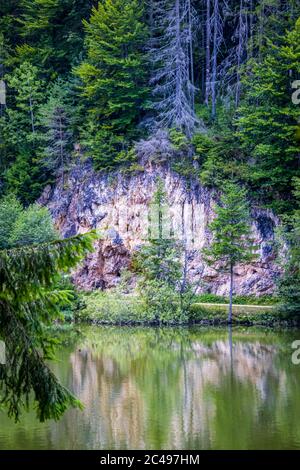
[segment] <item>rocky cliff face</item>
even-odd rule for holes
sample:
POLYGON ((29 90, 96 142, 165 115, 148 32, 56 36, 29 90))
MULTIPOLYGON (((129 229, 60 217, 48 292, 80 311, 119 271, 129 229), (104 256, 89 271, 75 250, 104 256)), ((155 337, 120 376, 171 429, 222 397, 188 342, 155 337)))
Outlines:
MULTIPOLYGON (((92 228, 98 228, 102 236, 94 251, 74 275, 74 281, 81 288, 88 290, 99 288, 110 288, 118 283, 122 269, 129 266, 132 253, 145 241, 149 228, 149 216, 155 212, 155 207, 150 207, 157 184, 158 177, 163 181, 168 201, 165 229, 167 234, 171 230, 177 238, 187 239, 188 247, 189 276, 195 281, 201 277, 206 285, 198 289, 222 295, 228 293, 228 276, 206 266, 201 258, 201 248, 209 245, 211 236, 207 226, 214 216, 215 195, 209 190, 201 186, 197 181, 189 182, 166 167, 150 167, 144 172, 128 176, 119 172, 107 174, 94 172, 89 163, 72 169, 63 188, 60 181, 54 188, 47 187, 39 203, 48 206, 59 232, 65 237, 85 232, 92 228)), ((254 263, 236 267, 236 293, 261 295, 273 292, 278 271, 276 265, 273 245, 275 228, 279 222, 270 211, 252 207, 252 228, 255 241, 259 248, 259 257, 254 263)))

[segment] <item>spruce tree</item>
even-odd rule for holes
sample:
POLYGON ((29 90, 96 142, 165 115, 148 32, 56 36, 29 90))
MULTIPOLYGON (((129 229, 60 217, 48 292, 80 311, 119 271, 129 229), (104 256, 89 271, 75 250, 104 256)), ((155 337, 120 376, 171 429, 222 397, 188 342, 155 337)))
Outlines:
POLYGON ((79 62, 80 56, 83 46, 84 30, 82 20, 87 19, 90 13, 92 6, 96 4, 98 0, 20 0, 20 10, 18 22, 23 43, 19 45, 17 52, 20 61, 28 60, 44 70, 43 72, 46 77, 51 79, 56 78, 60 74, 64 75, 70 72, 72 66, 79 62))
POLYGON ((40 108, 40 123, 42 127, 42 131, 41 138, 43 146, 41 157, 42 162, 46 169, 50 171, 53 175, 62 177, 62 184, 64 184, 66 170, 70 162, 72 150, 72 142, 71 117, 70 115, 73 110, 67 102, 67 95, 68 91, 66 86, 62 83, 56 81, 49 98, 46 104, 40 108))
POLYGON ((137 133, 137 126, 142 116, 145 108, 148 91, 147 84, 147 73, 144 50, 145 43, 147 36, 147 29, 143 21, 144 10, 139 0, 104 0, 103 2, 99 2, 97 8, 93 8, 90 20, 84 22, 86 37, 85 43, 87 52, 87 58, 76 70, 83 83, 82 89, 83 95, 87 101, 91 127, 90 132, 93 148, 93 154, 97 153, 96 157, 99 161, 99 165, 110 166, 113 159, 111 154, 123 150, 125 137, 132 138, 137 133), (111 151, 107 151, 106 146, 111 138, 111 151))
POLYGON ((36 159, 39 141, 38 124, 38 111, 45 98, 45 83, 40 77, 38 68, 27 62, 24 62, 11 73, 6 75, 7 85, 7 105, 4 113, 0 121, 0 130, 3 141, 5 159, 4 182, 6 191, 13 192, 25 203, 34 202, 40 194, 41 187, 45 181, 45 176, 36 159))
POLYGON ((39 104, 44 100, 44 90, 45 84, 39 77, 38 69, 29 62, 25 62, 15 69, 13 73, 7 76, 8 87, 15 91, 14 97, 15 99, 15 110, 9 110, 8 112, 10 120, 15 120, 16 131, 20 131, 20 125, 22 131, 25 132, 27 137, 32 141, 36 132, 37 120, 37 112, 39 104))
POLYGON ((10 241, 9 239, 18 218, 22 214, 23 210, 22 206, 15 196, 7 195, 0 200, 0 250, 10 248, 10 241))
POLYGON ((224 185, 223 192, 220 203, 215 207, 216 216, 209 226, 213 236, 213 239, 210 247, 204 250, 204 257, 206 261, 220 271, 228 272, 230 277, 229 300, 228 322, 232 324, 232 311, 234 288, 234 270, 237 264, 241 264, 249 262, 255 259, 255 247, 251 235, 251 230, 249 209, 246 197, 246 191, 234 183, 229 182, 224 185))
POLYGON ((148 240, 140 249, 134 257, 133 266, 140 277, 138 288, 139 294, 142 300, 145 304, 145 308, 150 321, 157 323, 185 323, 189 320, 190 308, 195 296, 195 288, 190 283, 188 279, 188 270, 187 263, 188 259, 186 247, 179 241, 175 239, 170 229, 168 222, 168 209, 167 198, 163 186, 163 182, 159 179, 157 183, 157 188, 153 197, 148 240))
POLYGON ((18 420, 23 409, 28 409, 30 404, 34 404, 39 421, 50 419, 58 420, 69 406, 77 407, 81 405, 68 389, 60 385, 45 360, 53 359, 55 342, 51 336, 48 326, 59 317, 59 306, 68 300, 69 292, 55 289, 61 273, 75 267, 78 262, 92 249, 92 245, 95 235, 91 233, 59 241, 9 250, 0 251, 0 339, 6 343, 6 364, 0 366, 0 400, 1 406, 6 408, 9 416, 18 420))
POLYGON ((283 261, 284 263, 284 273, 278 284, 278 293, 282 303, 281 308, 282 313, 288 317, 292 318, 296 317, 299 322, 300 308, 300 179, 296 178, 294 181, 295 188, 294 193, 297 203, 296 208, 290 216, 284 219, 284 229, 281 235, 287 244, 288 251, 282 250, 285 254, 283 261))
POLYGON ((294 29, 278 37, 273 41, 269 40, 267 48, 259 63, 254 59, 249 60, 243 76, 242 83, 245 93, 243 102, 238 110, 236 122, 238 128, 236 135, 241 144, 241 149, 245 152, 248 168, 247 178, 256 196, 266 204, 271 204, 277 211, 282 212, 289 208, 291 193, 290 182, 293 177, 299 175, 299 145, 295 138, 296 129, 300 116, 300 107, 292 103, 292 83, 299 77, 300 69, 300 20, 298 20, 294 29))

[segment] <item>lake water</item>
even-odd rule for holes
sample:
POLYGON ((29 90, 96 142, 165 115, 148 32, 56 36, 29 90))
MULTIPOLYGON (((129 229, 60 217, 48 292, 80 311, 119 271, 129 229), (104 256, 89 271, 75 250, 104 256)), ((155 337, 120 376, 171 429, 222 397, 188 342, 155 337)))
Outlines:
POLYGON ((15 424, 4 415, 0 413, 0 449, 300 449, 300 365, 293 365, 291 358, 293 351, 291 344, 295 339, 300 339, 300 331, 280 331, 249 328, 234 328, 231 334, 227 328, 156 328, 77 327, 62 335, 63 345, 58 352, 53 368, 63 383, 73 390, 85 406, 83 411, 69 410, 59 422, 38 423, 33 413, 25 414, 20 424, 15 424))

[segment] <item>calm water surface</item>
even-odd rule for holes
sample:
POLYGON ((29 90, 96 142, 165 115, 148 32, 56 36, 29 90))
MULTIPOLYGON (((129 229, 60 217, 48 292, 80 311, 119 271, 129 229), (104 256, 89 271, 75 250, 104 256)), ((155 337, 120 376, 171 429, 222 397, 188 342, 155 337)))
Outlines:
POLYGON ((277 332, 273 330, 243 329, 233 329, 232 334, 226 329, 207 329, 203 328, 173 329, 87 327, 62 334, 63 345, 59 351, 53 368, 63 383, 73 390, 85 406, 83 411, 69 410, 59 423, 38 424, 33 413, 24 416, 21 423, 16 425, 4 415, 0 413, 0 449, 300 449, 300 366, 293 365, 291 359, 293 340, 300 339, 300 331, 277 332))

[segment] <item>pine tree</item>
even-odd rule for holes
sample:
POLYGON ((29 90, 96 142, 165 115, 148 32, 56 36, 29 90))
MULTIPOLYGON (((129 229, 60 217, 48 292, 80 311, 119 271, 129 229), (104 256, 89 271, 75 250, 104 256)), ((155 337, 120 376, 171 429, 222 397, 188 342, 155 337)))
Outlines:
POLYGON ((23 43, 18 46, 17 51, 20 61, 27 60, 42 68, 45 75, 49 78, 57 78, 58 74, 64 74, 69 73, 73 64, 78 63, 83 46, 84 28, 83 30, 82 20, 87 19, 90 13, 91 9, 98 1, 95 0, 21 0, 20 5, 21 11, 18 20, 20 27, 20 33, 23 39, 23 43))
POLYGON ((71 128, 70 107, 66 101, 67 90, 63 83, 57 82, 53 88, 50 96, 46 104, 40 108, 40 122, 43 130, 42 139, 45 146, 42 153, 42 163, 53 175, 62 177, 62 184, 64 184, 65 172, 70 162, 72 147, 72 133, 71 128))
POLYGON ((157 182, 157 187, 153 197, 151 218, 148 243, 144 245, 140 251, 136 256, 136 261, 138 261, 139 268, 142 273, 145 280, 150 281, 154 280, 161 284, 165 283, 174 289, 181 276, 180 261, 176 253, 176 244, 170 233, 166 233, 166 220, 167 200, 162 181, 159 179, 157 182))
MULTIPOLYGON (((148 94, 147 81, 147 74, 144 50, 147 34, 147 29, 143 21, 144 10, 138 0, 106 0, 99 3, 97 8, 93 8, 90 20, 85 22, 87 58, 76 70, 83 83, 82 92, 88 103, 89 114, 98 134, 95 138, 99 143, 98 158, 102 157, 101 141, 105 146, 109 134, 111 133, 115 149, 121 151, 123 147, 124 137, 132 138, 137 132, 137 126, 143 115, 148 94)), ((113 156, 108 156, 108 162, 102 162, 109 165, 113 156)))
POLYGON ((150 320, 156 323, 169 323, 187 322, 189 318, 191 304, 193 303, 196 289, 190 283, 188 279, 188 256, 185 244, 175 239, 168 225, 168 215, 167 198, 162 181, 158 179, 157 186, 153 199, 148 240, 134 256, 133 267, 140 277, 138 290, 142 300, 144 301, 146 310, 150 320))
POLYGON ((6 75, 7 85, 7 103, 4 114, 0 120, 0 126, 1 136, 3 140, 4 154, 5 161, 3 161, 5 190, 10 192, 14 192, 24 203, 33 202, 39 196, 45 177, 36 160, 39 140, 38 125, 38 111, 40 106, 45 98, 44 88, 45 84, 39 77, 38 69, 28 62, 24 62, 11 73, 6 75))
POLYGON ((261 58, 261 63, 257 63, 255 59, 249 59, 243 81, 243 86, 245 90, 244 100, 238 111, 237 123, 238 129, 237 135, 248 158, 249 171, 248 176, 250 184, 258 196, 266 203, 275 199, 274 207, 279 211, 287 209, 291 195, 290 184, 291 179, 299 173, 299 147, 295 137, 298 121, 300 117, 300 108, 292 103, 292 83, 300 74, 300 23, 298 19, 295 29, 276 39, 276 43, 269 41, 267 52, 261 58))
POLYGON ((296 208, 290 216, 284 219, 284 228, 281 234, 281 236, 286 243, 289 251, 281 250, 286 254, 283 260, 284 266, 284 274, 279 281, 278 286, 278 293, 282 303, 281 308, 282 313, 290 318, 296 317, 299 322, 300 308, 300 178, 295 178, 294 183, 295 188, 294 193, 297 203, 296 208))
POLYGON ((18 21, 20 17, 20 0, 2 1, 0 3, 0 34, 3 34, 6 52, 9 55, 14 47, 18 45, 20 41, 20 25, 18 21))
POLYGON ((51 216, 47 208, 34 204, 24 209, 21 204, 14 195, 8 195, 0 199, 0 250, 12 248, 18 246, 42 243, 57 239, 58 234, 54 227, 51 216))
POLYGON ((8 240, 11 247, 30 245, 40 243, 44 243, 52 241, 58 238, 58 234, 54 226, 50 213, 46 207, 42 207, 37 204, 33 204, 19 214, 13 226, 8 234, 8 240))
POLYGON ((206 9, 205 28, 206 32, 205 37, 205 103, 207 107, 209 105, 209 101, 211 90, 211 0, 206 0, 206 9))
POLYGON ((232 309, 234 289, 234 270, 236 265, 246 263, 255 259, 255 247, 251 238, 251 230, 249 210, 245 190, 231 182, 227 182, 224 187, 224 191, 220 202, 215 208, 216 216, 210 225, 210 229, 213 235, 213 240, 211 246, 204 250, 205 260, 211 265, 216 266, 216 263, 220 264, 219 270, 229 272, 230 277, 229 300, 228 322, 232 324, 232 309))
POLYGON ((218 83, 218 55, 220 51, 220 47, 223 40, 223 20, 220 9, 219 0, 213 0, 213 14, 212 18, 213 30, 213 46, 212 55, 211 78, 211 82, 210 87, 211 91, 212 109, 211 113, 214 120, 216 116, 217 91, 218 83))
POLYGON ((15 119, 18 126, 18 131, 20 130, 19 126, 21 125, 23 130, 28 132, 29 128, 33 136, 36 131, 37 108, 43 99, 43 94, 44 82, 39 78, 38 68, 27 62, 24 62, 11 74, 7 76, 8 86, 15 91, 15 105, 16 111, 9 111, 9 117, 11 120, 15 119))
POLYGON ((9 239, 16 222, 23 209, 21 204, 13 195, 8 195, 0 200, 0 250, 6 249, 10 247, 10 243, 9 239))
POLYGON ((6 345, 6 364, 0 367, 0 402, 7 410, 9 415, 17 420, 23 408, 28 409, 29 405, 33 400, 39 420, 44 421, 48 419, 59 419, 69 406, 77 407, 81 405, 76 399, 66 388, 61 385, 45 361, 53 357, 55 341, 51 337, 46 326, 51 324, 59 316, 58 305, 68 299, 68 292, 53 290, 59 278, 59 273, 75 267, 85 254, 92 249, 92 242, 96 235, 92 233, 60 241, 5 251, 0 251, 0 336, 6 345))

